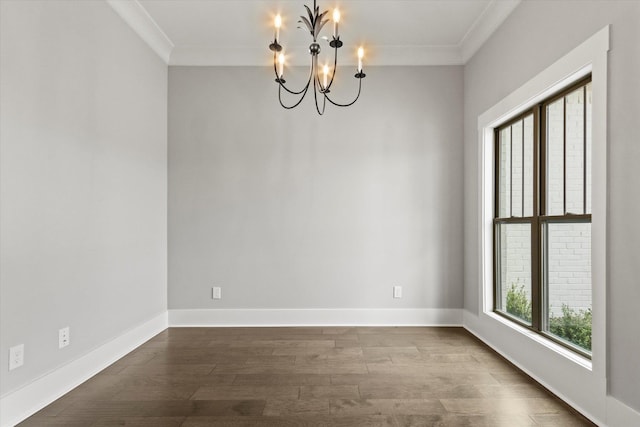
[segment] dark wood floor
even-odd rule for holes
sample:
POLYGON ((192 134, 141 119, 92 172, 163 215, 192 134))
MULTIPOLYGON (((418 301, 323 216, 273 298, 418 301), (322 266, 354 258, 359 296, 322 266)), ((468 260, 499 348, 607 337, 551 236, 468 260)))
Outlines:
POLYGON ((461 328, 171 328, 161 333, 125 357, 25 421, 19 426, 147 426, 151 427, 240 426, 509 426, 591 426, 588 421, 461 328))

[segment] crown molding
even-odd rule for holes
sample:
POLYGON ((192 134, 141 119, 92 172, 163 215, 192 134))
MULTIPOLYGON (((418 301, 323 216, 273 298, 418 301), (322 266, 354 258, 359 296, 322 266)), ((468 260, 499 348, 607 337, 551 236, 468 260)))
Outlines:
POLYGON ((369 61, 373 65, 380 65, 403 66, 401 65, 416 66, 449 65, 462 65, 463 63, 458 46, 453 45, 451 46, 413 46, 409 45, 397 46, 388 46, 382 46, 374 47, 373 58, 369 61))
POLYGON ((171 52, 174 47, 173 43, 140 3, 136 0, 105 0, 114 10, 151 48, 165 63, 169 63, 171 52))
POLYGON ((478 17, 469 29, 458 45, 462 61, 464 63, 471 59, 474 55, 490 37, 511 13, 516 7, 520 4, 521 0, 492 0, 478 17))
MULTIPOLYGON (((271 57, 266 48, 258 47, 222 48, 203 46, 176 46, 137 0, 105 0, 118 14, 168 65, 177 66, 272 66, 271 57)), ((413 46, 409 45, 395 46, 385 45, 371 46, 364 63, 370 66, 418 66, 441 65, 463 65, 474 55, 519 4, 522 0, 492 0, 474 22, 462 39, 457 45, 439 46, 413 46)), ((308 65, 308 58, 302 55, 287 61, 292 65, 308 65)), ((355 56, 345 55, 342 64, 356 65, 355 56)), ((301 45, 298 49, 292 48, 291 52, 304 52, 307 48, 301 45)))

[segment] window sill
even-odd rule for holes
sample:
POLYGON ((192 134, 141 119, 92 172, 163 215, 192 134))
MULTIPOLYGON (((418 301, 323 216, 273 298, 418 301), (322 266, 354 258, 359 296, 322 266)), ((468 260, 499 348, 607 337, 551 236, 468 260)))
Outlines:
POLYGON ((485 312, 484 314, 490 318, 519 333, 527 337, 533 341, 541 345, 576 364, 592 372, 592 360, 572 351, 564 346, 560 345, 549 339, 526 328, 499 315, 492 312, 485 312))

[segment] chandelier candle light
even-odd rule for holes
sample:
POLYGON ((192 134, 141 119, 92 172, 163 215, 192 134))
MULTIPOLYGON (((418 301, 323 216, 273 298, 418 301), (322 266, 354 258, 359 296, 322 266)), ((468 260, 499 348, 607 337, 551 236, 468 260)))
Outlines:
MULTIPOLYGON (((359 47, 357 51, 358 62, 357 71, 354 76, 358 81, 358 92, 354 100, 344 104, 333 101, 329 96, 330 90, 337 72, 337 63, 338 49, 342 47, 344 43, 339 39, 338 26, 340 19, 340 11, 336 8, 333 12, 333 36, 328 45, 334 50, 334 63, 332 73, 328 63, 319 68, 318 61, 318 56, 321 50, 317 40, 322 29, 329 20, 324 18, 329 11, 320 12, 315 0, 312 11, 308 6, 304 6, 308 13, 308 18, 302 15, 299 23, 304 25, 311 35, 313 40, 308 49, 311 56, 311 67, 309 77, 305 86, 299 91, 289 89, 285 85, 284 72, 285 58, 283 47, 279 42, 280 38, 280 29, 282 25, 282 19, 280 15, 276 16, 274 21, 275 27, 274 41, 268 46, 274 55, 273 61, 276 78, 275 80, 278 84, 278 98, 282 107, 286 109, 292 109, 298 106, 304 98, 313 82, 315 104, 318 114, 324 114, 327 100, 331 104, 341 107, 346 107, 354 104, 359 98, 361 91, 362 79, 366 76, 363 71, 363 63, 364 51, 363 47, 359 47), (282 90, 300 98, 291 105, 284 105, 282 98, 282 90), (318 94, 320 92, 321 103, 319 103, 318 94), (322 71, 322 83, 319 79, 322 71)), ((326 36, 322 38, 329 40, 326 36)))

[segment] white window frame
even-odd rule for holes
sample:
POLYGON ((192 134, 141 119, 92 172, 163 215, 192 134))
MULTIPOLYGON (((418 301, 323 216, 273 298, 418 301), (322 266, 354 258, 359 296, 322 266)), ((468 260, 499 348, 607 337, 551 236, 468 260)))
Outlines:
POLYGON ((480 268, 479 317, 474 327, 475 331, 493 347, 526 372, 594 421, 606 419, 606 242, 607 171, 607 57, 610 27, 606 26, 587 40, 478 117, 479 153, 479 240, 480 268), (592 77, 593 114, 592 175, 592 289, 593 312, 592 325, 592 356, 590 360, 493 312, 493 256, 494 160, 494 129, 558 91, 585 77, 591 72, 592 77))

